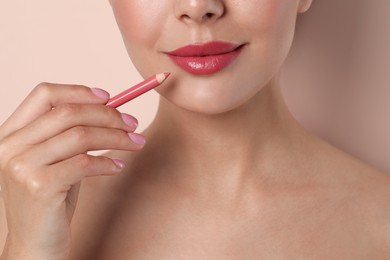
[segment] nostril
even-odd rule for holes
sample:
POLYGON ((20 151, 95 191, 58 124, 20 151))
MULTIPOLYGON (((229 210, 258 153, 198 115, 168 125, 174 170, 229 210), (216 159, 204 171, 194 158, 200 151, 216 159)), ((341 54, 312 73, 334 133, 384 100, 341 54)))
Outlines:
POLYGON ((206 22, 211 23, 216 22, 219 18, 223 16, 225 12, 225 6, 224 1, 220 0, 187 0, 185 1, 174 1, 177 2, 175 13, 175 17, 183 22, 197 23, 201 23, 206 22))
MULTIPOLYGON (((200 20, 203 21, 205 21, 211 19, 215 16, 213 13, 207 13, 203 15, 200 20)), ((184 20, 190 20, 194 19, 194 18, 187 14, 183 14, 182 16, 181 14, 181 19, 184 20)))
POLYGON ((215 15, 212 13, 206 13, 205 16, 207 18, 211 18, 215 15))
POLYGON ((186 21, 184 20, 190 20, 191 19, 189 15, 185 14, 181 15, 181 20, 182 20, 186 21))

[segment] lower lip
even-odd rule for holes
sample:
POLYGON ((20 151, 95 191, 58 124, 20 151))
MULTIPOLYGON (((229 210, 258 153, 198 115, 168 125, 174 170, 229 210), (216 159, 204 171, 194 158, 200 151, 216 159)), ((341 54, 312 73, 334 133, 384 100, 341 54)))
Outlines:
POLYGON ((231 64, 237 58, 243 48, 241 47, 228 53, 218 55, 214 55, 197 57, 188 57, 176 56, 168 54, 170 58, 174 63, 187 72, 196 75, 208 75, 216 73, 222 70, 231 64))

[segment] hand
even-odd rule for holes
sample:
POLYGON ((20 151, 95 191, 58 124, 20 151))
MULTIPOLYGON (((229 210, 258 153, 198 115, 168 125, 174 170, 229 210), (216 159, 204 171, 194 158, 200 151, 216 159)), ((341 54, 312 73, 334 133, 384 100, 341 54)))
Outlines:
POLYGON ((101 89, 92 89, 82 86, 41 83, 32 91, 12 115, 0 128, 0 181, 9 231, 4 255, 19 255, 21 259, 66 259, 71 249, 71 237, 70 226, 77 202, 81 179, 87 177, 105 175, 116 175, 124 166, 122 161, 100 156, 87 155, 86 151, 110 149, 132 151, 142 149, 144 142, 143 136, 133 133, 137 125, 137 120, 128 114, 120 114, 117 110, 104 105, 110 96, 101 89))

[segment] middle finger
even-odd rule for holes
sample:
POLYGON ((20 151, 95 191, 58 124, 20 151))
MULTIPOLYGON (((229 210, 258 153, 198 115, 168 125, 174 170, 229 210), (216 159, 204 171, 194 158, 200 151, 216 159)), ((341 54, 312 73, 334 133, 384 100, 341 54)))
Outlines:
POLYGON ((83 153, 96 150, 108 150, 112 149, 117 150, 133 151, 141 149, 145 143, 143 136, 135 133, 128 133, 124 131, 116 129, 101 128, 95 127, 87 127, 77 126, 62 133, 40 144, 32 146, 23 156, 24 158, 39 165, 48 165, 59 162, 83 153))
POLYGON ((127 114, 121 114, 118 110, 102 105, 63 104, 53 109, 10 136, 14 145, 31 145, 41 143, 69 129, 78 125, 86 126, 114 128, 129 132, 133 132, 136 128, 138 124, 137 120, 133 117, 127 114))

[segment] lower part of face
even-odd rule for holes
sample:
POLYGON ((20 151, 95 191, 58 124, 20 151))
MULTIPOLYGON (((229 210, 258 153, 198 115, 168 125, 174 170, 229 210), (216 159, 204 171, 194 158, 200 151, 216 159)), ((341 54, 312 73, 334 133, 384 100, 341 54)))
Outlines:
POLYGON ((168 81, 156 89, 161 95, 175 105, 188 110, 209 114, 223 113, 238 107, 254 97, 279 71, 290 49, 293 40, 299 0, 175 0, 167 1, 145 0, 110 0, 120 30, 129 55, 140 74, 145 77, 162 72, 172 72, 168 81), (214 73, 198 75, 185 71, 170 59, 167 53, 187 45, 208 43, 215 41, 229 42, 242 45, 238 56, 226 67, 214 73), (202 12, 207 15, 201 16, 202 12))

